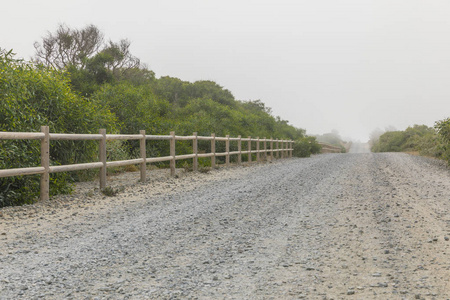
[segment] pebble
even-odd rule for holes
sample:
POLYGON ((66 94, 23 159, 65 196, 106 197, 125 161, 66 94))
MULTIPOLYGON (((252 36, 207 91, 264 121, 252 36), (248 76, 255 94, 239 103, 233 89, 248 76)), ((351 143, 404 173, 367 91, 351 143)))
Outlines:
POLYGON ((442 234, 433 229, 427 221, 432 214, 435 223, 440 225, 448 211, 444 205, 438 215, 434 209, 443 198, 450 199, 447 185, 448 171, 417 158, 401 154, 336 154, 315 156, 311 158, 276 161, 269 165, 213 170, 209 174, 179 173, 179 178, 139 184, 139 191, 129 188, 112 198, 103 198, 99 192, 70 198, 65 202, 51 202, 41 210, 28 208, 25 216, 19 207, 7 220, 1 219, 2 235, 8 234, 8 239, 3 238, 0 250, 0 298, 101 299, 219 299, 228 297, 238 299, 342 299, 346 295, 361 299, 395 299, 399 296, 409 299, 421 294, 439 299, 450 298, 444 284, 449 265, 442 251, 446 244, 439 245, 442 234), (430 205, 423 206, 422 196, 412 192, 427 194, 439 191, 439 196, 426 198, 430 205), (411 175, 404 171, 410 163, 415 170, 424 170, 411 175), (430 178, 439 178, 441 186, 440 191, 430 178), (426 295, 432 285, 433 291, 426 295))

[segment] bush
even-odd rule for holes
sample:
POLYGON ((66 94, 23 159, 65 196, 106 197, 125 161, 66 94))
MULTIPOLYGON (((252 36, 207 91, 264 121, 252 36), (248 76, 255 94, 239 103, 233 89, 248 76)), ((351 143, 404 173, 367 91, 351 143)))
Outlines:
POLYGON ((439 135, 439 139, 440 143, 439 147, 441 154, 442 158, 446 160, 450 165, 450 118, 448 118, 437 122, 436 123, 435 127, 439 135))
POLYGON ((437 131, 443 123, 437 122, 436 129, 423 125, 416 125, 409 127, 404 131, 396 131, 386 132, 381 135, 378 140, 372 141, 372 152, 417 152, 421 155, 441 158, 445 150, 443 146, 444 139, 439 137, 437 131))
POLYGON ((404 132, 400 131, 390 131, 392 132, 387 132, 380 136, 380 137, 377 143, 372 147, 372 151, 375 152, 401 152, 404 148, 404 144, 406 141, 406 135, 404 132))
MULTIPOLYGON (((7 52, 0 50, 0 131, 19 132, 31 132, 40 131, 40 126, 48 124, 51 132, 76 133, 98 133, 99 128, 107 128, 111 132, 116 131, 115 126, 116 119, 112 113, 86 99, 80 97, 72 93, 68 80, 63 73, 14 59, 11 51, 7 52)), ((13 168, 34 167, 40 165, 40 141, 14 140, 12 141, 0 141, 0 168, 13 168)), ((0 206, 24 204, 33 202, 39 193, 39 176, 6 177, 0 180, 0 206)), ((50 145, 50 165, 81 163, 96 161, 98 153, 98 143, 90 141, 85 142, 65 141, 52 141, 50 145)), ((51 195, 70 192, 70 184, 71 178, 66 174, 51 174, 50 191, 51 195)))
POLYGON ((293 151, 293 156, 298 157, 308 157, 312 154, 315 154, 320 153, 321 148, 319 144, 317 142, 315 137, 303 137, 305 138, 298 139, 295 141, 293 151))
MULTIPOLYGON (((0 130, 12 132, 26 132, 39 131, 41 125, 49 125, 51 132, 72 133, 98 133, 99 128, 105 128, 108 133, 117 133, 136 134, 143 129, 147 134, 166 135, 173 130, 179 135, 190 135, 195 131, 201 136, 209 136, 214 133, 218 136, 233 136, 287 139, 297 140, 296 155, 305 156, 318 152, 319 148, 315 140, 305 137, 305 130, 289 125, 287 121, 272 115, 271 110, 260 101, 236 101, 231 92, 212 81, 199 81, 192 83, 169 77, 155 78, 151 71, 138 68, 128 69, 128 76, 120 76, 112 80, 93 80, 85 74, 70 68, 64 71, 59 71, 14 59, 12 53, 0 50, 0 130), (73 92, 71 88, 90 95, 90 99, 84 98, 73 92)), ((51 165, 80 163, 96 161, 98 154, 98 141, 51 141, 50 160, 51 165)), ((40 162, 40 148, 39 141, 0 141, 0 168, 16 168, 38 166, 40 162)), ((0 179, 0 206, 30 203, 39 195, 39 176, 26 176, 0 179)), ((98 172, 89 170, 84 171, 51 175, 51 195, 70 191, 70 182, 74 180, 88 179, 98 172)), ((108 160, 121 160, 137 157, 139 152, 139 140, 108 143, 108 160)), ((149 141, 147 145, 147 157, 169 156, 169 141, 149 141)), ((191 153, 192 147, 190 142, 177 141, 177 154, 191 153)), ((199 150, 210 152, 210 142, 199 142, 199 150)), ((225 143, 217 143, 216 152, 225 152, 225 143)), ((210 162, 201 160, 199 165, 207 167, 210 162)), ((236 143, 231 143, 231 151, 237 151, 236 143)), ((223 163, 225 158, 221 157, 216 160, 223 163)), ((166 161, 157 165, 168 165, 166 161)))

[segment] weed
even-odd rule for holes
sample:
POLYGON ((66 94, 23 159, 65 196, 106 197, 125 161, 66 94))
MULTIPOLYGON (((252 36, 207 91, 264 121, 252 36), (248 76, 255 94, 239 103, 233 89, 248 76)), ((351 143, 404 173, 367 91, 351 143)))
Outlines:
POLYGON ((184 172, 187 172, 185 173, 193 171, 193 169, 187 161, 185 161, 182 166, 184 170, 184 172))
POLYGON ((211 170, 211 168, 209 167, 201 167, 197 170, 201 173, 209 173, 211 170))
POLYGON ((116 189, 111 187, 107 187, 101 190, 101 191, 105 196, 112 197, 117 195, 118 193, 123 191, 124 189, 124 187, 116 188, 116 189))

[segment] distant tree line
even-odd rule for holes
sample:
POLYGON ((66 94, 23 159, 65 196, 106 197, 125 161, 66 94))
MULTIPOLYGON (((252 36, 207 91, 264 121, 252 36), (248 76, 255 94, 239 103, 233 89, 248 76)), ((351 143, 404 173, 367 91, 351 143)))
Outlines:
MULTIPOLYGON (((0 131, 20 131, 24 132, 39 131, 41 125, 50 125, 50 132, 79 133, 98 133, 99 128, 106 128, 109 133, 135 134, 143 128, 147 134, 166 134, 174 129, 179 135, 189 135, 196 131, 200 135, 218 135, 272 137, 295 140, 294 156, 308 156, 321 150, 314 137, 306 137, 305 130, 294 127, 286 121, 272 115, 271 109, 259 100, 245 101, 236 100, 232 93, 215 82, 206 80, 191 82, 168 76, 158 78, 130 52, 129 40, 107 41, 97 27, 90 25, 80 30, 61 25, 54 33, 48 33, 41 42, 35 42, 36 55, 31 62, 16 59, 12 51, 0 50, 0 131)), ((39 176, 0 178, 0 207, 34 202, 39 192, 39 176)), ((38 166, 39 162, 39 141, 0 141, 0 169, 38 166)), ((53 141, 51 145, 51 165, 70 164, 97 161, 98 144, 92 141, 53 141)), ((70 192, 72 181, 88 179, 94 175, 93 171, 51 174, 51 195, 70 192)), ((108 160, 116 160, 138 157, 138 143, 115 141, 108 144, 108 160)), ((168 155, 168 148, 165 142, 153 142, 147 148, 148 156, 168 155)), ((177 153, 192 151, 187 143, 178 142, 177 153)), ((209 143, 205 143, 201 148, 209 151, 209 143)), ((199 162, 207 167, 209 160, 205 159, 199 162)))

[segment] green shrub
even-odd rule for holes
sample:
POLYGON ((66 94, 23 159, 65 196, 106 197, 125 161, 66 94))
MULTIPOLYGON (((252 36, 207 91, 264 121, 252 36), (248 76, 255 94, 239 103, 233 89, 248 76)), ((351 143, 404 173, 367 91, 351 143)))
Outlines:
MULTIPOLYGON (((13 53, 0 50, 0 131, 27 132, 39 131, 42 125, 50 125, 50 132, 73 133, 98 133, 99 128, 105 128, 110 133, 138 134, 140 130, 146 130, 147 134, 166 135, 173 130, 179 135, 190 135, 196 131, 201 136, 209 136, 214 133, 218 136, 233 136, 287 139, 297 140, 295 155, 306 156, 319 151, 319 147, 315 141, 305 137, 305 130, 296 128, 280 118, 273 116, 271 110, 260 101, 237 101, 231 92, 212 81, 200 81, 192 83, 169 77, 154 78, 154 74, 149 70, 137 68, 128 69, 129 73, 111 80, 92 80, 85 74, 69 68, 64 71, 57 71, 15 59, 13 53), (80 93, 91 95, 90 100, 72 92, 71 88, 80 93)), ((51 165, 92 162, 98 160, 98 141, 52 141, 50 148, 51 165)), ((39 166, 40 141, 0 141, 0 168, 15 168, 39 166)), ((39 176, 0 178, 0 206, 32 203, 39 193, 39 176)), ((74 180, 86 180, 97 174, 98 170, 83 171, 51 175, 51 195, 70 191, 70 182, 74 180)), ((106 143, 108 160, 121 160, 139 157, 139 140, 106 143)), ((147 157, 169 156, 169 141, 147 141, 147 157)), ((192 142, 179 141, 176 146, 178 155, 192 153, 192 142)), ((199 150, 209 153, 211 149, 210 141, 199 141, 199 150)), ((215 152, 225 152, 225 142, 217 142, 215 152)), ((199 166, 210 167, 210 159, 199 160, 199 166)), ((237 145, 232 141, 229 151, 237 151, 237 145)), ((225 161, 225 157, 217 157, 216 162, 222 165, 225 161)), ((167 161, 155 165, 168 167, 167 161)), ((119 168, 107 170, 113 172, 123 170, 119 168)), ((233 155, 231 162, 237 160, 233 155)))
POLYGON ((293 151, 293 156, 298 157, 308 157, 312 154, 315 154, 320 153, 321 148, 319 144, 317 142, 315 137, 303 137, 305 138, 298 139, 295 141, 293 151))
POLYGON ((374 152, 417 152, 421 155, 441 158, 445 152, 445 140, 440 133, 438 134, 439 128, 444 127, 445 129, 445 119, 444 122, 437 122, 436 129, 425 125, 415 125, 403 131, 392 131, 383 133, 377 140, 373 141, 371 150, 374 152))
POLYGON ((450 118, 448 118, 437 122, 436 123, 435 127, 439 135, 439 139, 440 143, 439 148, 442 158, 446 160, 450 165, 450 118))
POLYGON ((125 188, 124 187, 114 188, 109 186, 107 187, 106 187, 101 190, 102 194, 106 196, 111 197, 117 196, 120 192, 124 191, 125 188))
POLYGON ((407 137, 405 133, 401 131, 390 131, 392 132, 387 132, 380 136, 378 142, 372 147, 372 151, 375 152, 399 152, 403 151, 404 147, 404 143, 406 142, 407 137))
MULTIPOLYGON (((0 50, 0 131, 17 132, 33 132, 40 131, 40 126, 47 124, 50 128, 50 132, 77 133, 98 133, 99 128, 107 128, 111 132, 115 131, 115 125, 116 118, 107 110, 91 102, 72 93, 68 80, 63 73, 14 59, 14 54, 0 50)), ((34 167, 40 165, 40 142, 35 140, 0 141, 0 168, 13 168, 34 167)), ((24 204, 33 202, 39 193, 39 176, 6 177, 0 180, 0 206, 24 204)), ((68 164, 97 161, 98 152, 98 142, 52 141, 50 145, 50 165, 68 164)), ((70 183, 72 174, 51 174, 50 191, 51 195, 70 192, 70 183)))

